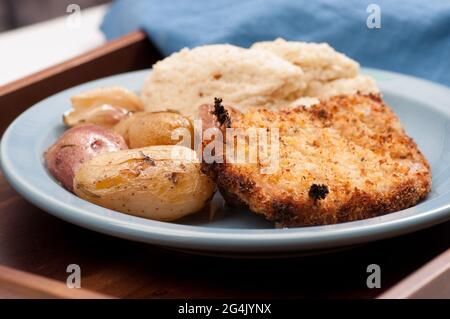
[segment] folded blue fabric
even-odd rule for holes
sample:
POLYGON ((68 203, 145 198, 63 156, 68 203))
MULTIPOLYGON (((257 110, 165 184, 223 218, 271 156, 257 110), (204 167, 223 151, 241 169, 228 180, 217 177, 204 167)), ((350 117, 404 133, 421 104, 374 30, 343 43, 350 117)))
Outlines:
POLYGON ((158 49, 166 56, 185 47, 194 47, 199 45, 217 43, 227 43, 248 47, 255 41, 270 40, 280 37, 290 40, 321 42, 327 42, 335 48, 360 62, 363 66, 380 68, 414 75, 442 83, 450 87, 450 1, 434 0, 376 0, 358 0, 336 1, 325 0, 305 1, 274 0, 270 1, 256 0, 216 0, 212 1, 162 0, 117 0, 111 6, 103 21, 101 28, 109 40, 140 28, 144 30, 158 49), (376 22, 377 8, 369 7, 370 3, 376 3, 380 10, 381 28, 368 28, 367 20, 376 22))

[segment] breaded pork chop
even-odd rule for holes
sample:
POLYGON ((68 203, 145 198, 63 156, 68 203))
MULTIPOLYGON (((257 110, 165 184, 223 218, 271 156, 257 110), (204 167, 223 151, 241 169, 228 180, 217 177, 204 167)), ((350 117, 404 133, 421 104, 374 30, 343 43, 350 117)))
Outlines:
POLYGON ((273 174, 262 174, 259 158, 257 163, 236 164, 227 162, 223 163, 202 164, 203 170, 215 179, 223 195, 230 203, 244 205, 254 212, 264 215, 267 219, 277 222, 286 227, 331 224, 368 218, 400 210, 414 205, 427 196, 431 186, 431 175, 430 166, 411 138, 407 136, 398 118, 378 95, 357 95, 333 97, 309 108, 302 107, 286 110, 257 109, 243 114, 227 108, 228 112, 218 103, 214 106, 204 107, 201 111, 203 117, 213 117, 215 125, 225 132, 225 126, 236 128, 260 127, 279 130, 279 168, 273 174))

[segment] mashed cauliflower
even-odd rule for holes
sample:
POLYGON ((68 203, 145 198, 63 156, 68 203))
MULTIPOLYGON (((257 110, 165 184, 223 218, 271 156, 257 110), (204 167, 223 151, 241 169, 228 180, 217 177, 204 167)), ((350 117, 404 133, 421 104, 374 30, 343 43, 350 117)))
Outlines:
POLYGON ((359 74, 359 63, 336 51, 326 43, 317 43, 295 42, 277 39, 273 41, 256 43, 249 49, 225 44, 201 46, 193 49, 184 49, 155 64, 152 71, 141 90, 141 97, 147 111, 175 110, 191 118, 198 117, 198 108, 201 104, 212 103, 215 97, 221 97, 225 104, 231 105, 244 112, 252 107, 260 107, 273 108, 316 104, 318 100, 341 94, 368 93, 377 93, 378 89, 372 78, 359 74))

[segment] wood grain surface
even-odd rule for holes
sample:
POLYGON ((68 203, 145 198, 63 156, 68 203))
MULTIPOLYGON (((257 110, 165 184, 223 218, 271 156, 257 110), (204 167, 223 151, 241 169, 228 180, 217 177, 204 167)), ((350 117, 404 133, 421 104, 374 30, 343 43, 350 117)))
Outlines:
POLYGON ((437 298, 450 299, 450 249, 449 249, 425 265, 384 293, 378 298, 383 299, 424 299, 437 298))
POLYGON ((3 266, 0 266, 0 298, 3 299, 21 298, 34 299, 53 299, 57 298, 74 299, 102 299, 109 298, 108 296, 89 291, 81 288, 69 288, 66 284, 40 276, 35 275, 3 266))
MULTIPOLYGON (((207 298, 214 297, 235 298, 308 297, 373 298, 385 291, 450 247, 450 222, 412 234, 357 247, 343 251, 325 255, 286 259, 239 260, 190 255, 144 244, 132 242, 96 233, 64 222, 44 212, 27 202, 10 187, 0 174, 0 264, 65 283, 67 277, 66 268, 68 264, 78 264, 81 268, 81 287, 91 291, 115 297, 128 298, 207 298), (370 289, 366 287, 367 265, 376 263, 381 267, 381 289, 370 289)), ((141 32, 136 32, 82 56, 22 80, 0 88, 0 104, 3 114, 0 121, 0 131, 4 130, 13 119, 33 103, 65 88, 97 78, 112 74, 149 66, 158 58, 158 54, 141 32)))

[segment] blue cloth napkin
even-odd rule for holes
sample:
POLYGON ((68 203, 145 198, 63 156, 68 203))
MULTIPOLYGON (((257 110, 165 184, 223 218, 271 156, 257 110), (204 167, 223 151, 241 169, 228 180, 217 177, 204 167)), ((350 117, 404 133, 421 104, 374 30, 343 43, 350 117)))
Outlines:
POLYGON ((450 86, 450 1, 446 0, 376 0, 357 0, 335 1, 327 0, 305 1, 273 0, 269 1, 257 0, 198 0, 194 1, 182 0, 117 0, 111 6, 105 17, 101 28, 108 39, 115 38, 139 28, 143 29, 163 55, 168 55, 185 47, 193 47, 204 44, 227 43, 248 47, 255 41, 270 40, 280 37, 290 40, 321 42, 327 42, 335 48, 360 62, 364 66, 385 69, 409 74, 429 79, 450 86), (372 3, 376 3, 380 8, 381 28, 367 28, 367 19, 371 15, 370 22, 377 9, 367 8, 372 3))

